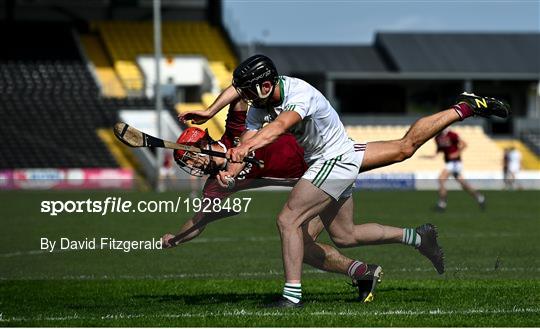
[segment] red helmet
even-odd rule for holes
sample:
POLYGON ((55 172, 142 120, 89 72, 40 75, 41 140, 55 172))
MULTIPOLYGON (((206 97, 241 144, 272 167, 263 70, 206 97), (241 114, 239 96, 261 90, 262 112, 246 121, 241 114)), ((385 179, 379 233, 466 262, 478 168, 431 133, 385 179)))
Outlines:
MULTIPOLYGON (((199 147, 199 141, 203 140, 206 137, 207 133, 201 129, 196 127, 190 127, 184 130, 177 140, 177 143, 186 145, 195 146, 199 147)), ((176 162, 180 161, 185 155, 186 151, 182 150, 174 150, 174 157, 176 162)))
MULTIPOLYGON (((201 157, 206 157, 206 155, 200 154, 195 154, 195 153, 183 150, 174 150, 174 159, 181 168, 190 174, 196 176, 201 176, 207 173, 210 161, 199 161, 201 157), (206 165, 199 165, 203 163, 206 165), (187 162, 191 159, 190 163, 187 162)), ((184 130, 177 140, 177 143, 201 148, 205 148, 213 142, 207 131, 196 127, 190 127, 184 130)))

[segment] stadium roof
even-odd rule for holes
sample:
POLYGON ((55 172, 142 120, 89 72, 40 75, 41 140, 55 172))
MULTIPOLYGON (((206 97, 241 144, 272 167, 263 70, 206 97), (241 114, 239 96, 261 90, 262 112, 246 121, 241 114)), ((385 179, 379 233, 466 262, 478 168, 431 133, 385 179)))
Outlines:
POLYGON ((381 33, 377 35, 375 43, 380 49, 384 49, 397 70, 401 72, 474 72, 497 73, 540 73, 540 34, 492 34, 485 33, 481 34, 459 33, 450 34, 436 33, 381 33))
POLYGON ((388 71, 386 67, 377 51, 372 46, 330 46, 320 45, 314 46, 266 45, 258 45, 256 48, 256 53, 262 53, 272 58, 281 74, 299 73, 318 74, 331 71, 346 71, 383 72, 388 71))
POLYGON ((495 79, 540 80, 540 33, 377 33, 374 45, 342 46, 282 46, 278 45, 268 46, 257 46, 257 52, 266 54, 274 60, 280 72, 284 74, 325 74, 330 78, 373 79, 495 79))

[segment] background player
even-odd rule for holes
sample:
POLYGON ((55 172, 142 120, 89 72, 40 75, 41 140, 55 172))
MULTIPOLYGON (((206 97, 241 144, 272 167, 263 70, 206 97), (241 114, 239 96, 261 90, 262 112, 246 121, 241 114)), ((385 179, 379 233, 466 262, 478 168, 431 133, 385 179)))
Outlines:
POLYGON ((504 178, 505 188, 509 190, 519 188, 519 184, 516 184, 516 179, 517 175, 521 169, 521 165, 522 157, 521 152, 513 145, 510 147, 505 149, 503 161, 503 172, 504 178))
POLYGON ((438 178, 439 186, 439 198, 436 207, 439 211, 444 211, 447 206, 447 191, 445 185, 451 174, 456 179, 462 188, 466 191, 478 202, 479 206, 483 209, 485 208, 485 196, 474 189, 463 177, 461 173, 463 165, 462 166, 461 156, 463 151, 467 146, 457 133, 447 128, 446 128, 434 138, 437 145, 437 153, 442 152, 444 155, 445 166, 438 178))

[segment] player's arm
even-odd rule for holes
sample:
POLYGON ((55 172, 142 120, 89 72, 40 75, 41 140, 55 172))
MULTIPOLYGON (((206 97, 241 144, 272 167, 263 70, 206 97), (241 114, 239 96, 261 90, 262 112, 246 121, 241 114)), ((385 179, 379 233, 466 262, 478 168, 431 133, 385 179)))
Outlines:
POLYGON ((207 225, 212 222, 221 219, 237 215, 239 213, 232 211, 223 211, 213 213, 201 212, 196 213, 195 215, 184 223, 178 233, 175 235, 168 233, 162 236, 162 248, 171 248, 183 243, 190 241, 200 235, 207 225))
POLYGON ((239 100, 240 100, 240 97, 233 86, 231 85, 224 90, 223 90, 213 103, 205 110, 201 111, 187 111, 183 113, 178 116, 180 121, 184 122, 190 120, 196 124, 201 124, 205 122, 214 116, 225 107, 230 104, 239 100))
POLYGON ((163 248, 171 248, 191 240, 198 236, 204 229, 207 223, 204 220, 205 213, 198 213, 184 223, 179 232, 175 235, 168 233, 162 236, 162 244, 163 248))
POLYGON ((467 147, 467 144, 460 138, 459 138, 457 147, 458 147, 459 150, 462 151, 467 147))
POLYGON ((437 151, 436 153, 428 155, 420 155, 419 158, 426 159, 435 159, 437 157, 438 153, 437 151))
POLYGON ((251 138, 247 139, 239 146, 230 150, 227 152, 229 157, 232 161, 239 162, 248 154, 273 142, 281 135, 288 131, 293 126, 302 120, 301 116, 297 113, 293 111, 286 111, 288 112, 283 112, 272 122, 265 126, 256 133, 251 138))
MULTIPOLYGON (((227 177, 233 178, 237 177, 240 172, 246 167, 246 163, 242 162, 231 162, 231 161, 227 163, 227 167, 225 170, 221 170, 216 177, 218 182, 221 187, 227 188, 228 186, 227 177)), ((245 130, 240 137, 240 140, 237 146, 240 146, 244 142, 252 137, 258 132, 254 130, 245 130)))
POLYGON ((216 180, 221 187, 230 189, 234 188, 234 180, 244 168, 247 164, 244 162, 228 162, 226 170, 220 170, 216 176, 216 180), (230 181, 232 178, 232 182, 230 181))
POLYGON ((252 138, 257 134, 258 130, 247 130, 243 132, 243 133, 240 137, 240 141, 238 145, 236 146, 239 146, 246 142, 248 140, 252 138))
POLYGON ((213 103, 208 107, 207 111, 213 116, 218 113, 221 109, 234 102, 240 100, 240 96, 232 85, 223 90, 213 103))

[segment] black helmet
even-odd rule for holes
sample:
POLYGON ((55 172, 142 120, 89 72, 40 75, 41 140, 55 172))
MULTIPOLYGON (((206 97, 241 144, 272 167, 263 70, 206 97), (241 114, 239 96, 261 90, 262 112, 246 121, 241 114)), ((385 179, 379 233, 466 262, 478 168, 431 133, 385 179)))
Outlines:
POLYGON ((272 82, 273 86, 278 82, 278 73, 276 68, 271 59, 264 55, 259 54, 250 57, 241 63, 234 71, 232 84, 242 98, 249 103, 261 103, 261 99, 263 102, 273 93, 274 86, 269 94, 263 95, 260 88, 263 82, 268 81, 272 82))

